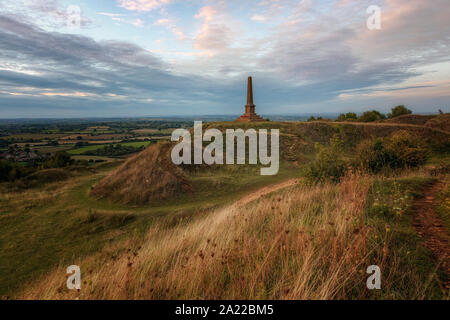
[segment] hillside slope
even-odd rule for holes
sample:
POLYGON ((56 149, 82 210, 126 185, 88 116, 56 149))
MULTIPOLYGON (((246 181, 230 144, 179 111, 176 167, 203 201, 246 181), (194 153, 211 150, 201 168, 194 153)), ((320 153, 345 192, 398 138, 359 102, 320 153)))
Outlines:
POLYGON ((448 114, 443 114, 433 118, 426 122, 425 126, 432 128, 443 130, 449 132, 450 132, 450 114, 446 113, 448 114))
POLYGON ((416 177, 393 180, 362 175, 350 175, 338 185, 329 184, 312 186, 299 184, 280 191, 279 184, 270 189, 279 191, 270 195, 261 190, 227 207, 206 212, 192 220, 181 220, 168 226, 163 221, 151 227, 143 239, 131 235, 127 240, 114 244, 95 255, 77 260, 76 264, 85 270, 81 292, 66 289, 65 264, 58 267, 41 279, 27 285, 17 298, 24 299, 368 299, 445 299, 446 295, 430 256, 424 248, 412 225, 410 212, 413 200, 431 180, 423 177, 416 177), (383 271, 383 290, 366 290, 366 267, 377 264, 383 271), (380 213, 380 194, 382 203, 390 208, 380 213), (394 206, 400 205, 403 213, 396 215, 394 206), (408 200, 399 205, 399 198, 408 200))
POLYGON ((172 164, 170 157, 170 145, 166 143, 152 145, 140 153, 132 157, 93 187, 90 194, 95 197, 115 200, 119 199, 120 203, 146 204, 154 200, 159 200, 166 199, 180 192, 186 192, 190 190, 190 186, 182 170, 176 166, 172 164))
MULTIPOLYGON (((211 166, 203 165, 178 167, 172 164, 170 157, 170 151, 173 144, 166 143, 152 146, 132 158, 105 178, 92 189, 91 194, 96 197, 109 199, 115 202, 143 205, 166 199, 185 191, 198 192, 193 183, 193 174, 203 172, 205 176, 217 176, 215 188, 219 187, 226 177, 240 177, 243 181, 245 176, 253 176, 258 173, 247 166, 237 165, 231 166, 211 166), (229 169, 225 172, 218 172, 223 169, 229 169)), ((279 122, 245 123, 223 122, 204 124, 203 130, 210 128, 215 128, 224 132, 228 129, 280 129, 280 169, 298 167, 307 162, 313 157, 316 143, 327 144, 334 135, 339 135, 342 139, 348 152, 352 152, 361 141, 373 137, 382 137, 387 136, 400 129, 409 131, 422 138, 434 152, 443 152, 450 149, 450 134, 443 131, 424 126, 402 124, 398 125, 378 123, 374 124, 356 123, 312 122, 279 122)), ((203 183, 204 189, 207 184, 203 183)))

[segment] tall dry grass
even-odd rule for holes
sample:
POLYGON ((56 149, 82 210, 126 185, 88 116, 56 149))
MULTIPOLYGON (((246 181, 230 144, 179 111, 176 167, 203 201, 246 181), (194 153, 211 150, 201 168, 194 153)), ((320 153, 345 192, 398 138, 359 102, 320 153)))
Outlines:
POLYGON ((140 153, 132 157, 119 167, 95 185, 91 191, 92 195, 99 198, 106 198, 115 202, 130 204, 148 204, 153 202, 171 197, 180 192, 185 192, 190 190, 190 186, 185 177, 181 169, 172 164, 170 157, 170 144, 166 143, 159 143, 150 146, 140 153))
POLYGON ((266 299, 335 299, 358 298, 351 294, 365 287, 368 230, 363 223, 363 214, 367 191, 370 184, 369 178, 362 176, 350 176, 337 185, 324 185, 312 187, 300 185, 252 202, 243 207, 236 204, 226 208, 214 211, 196 220, 170 227, 160 224, 150 229, 143 244, 139 245, 131 239, 120 247, 111 247, 101 254, 78 261, 82 271, 82 288, 80 292, 66 290, 65 266, 58 268, 23 292, 19 298, 32 299, 266 299))

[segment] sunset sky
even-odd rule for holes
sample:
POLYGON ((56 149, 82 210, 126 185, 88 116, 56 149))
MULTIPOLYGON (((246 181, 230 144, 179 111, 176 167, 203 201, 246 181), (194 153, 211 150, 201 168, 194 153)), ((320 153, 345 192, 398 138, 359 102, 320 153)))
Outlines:
POLYGON ((404 104, 416 112, 435 113, 439 108, 450 113, 450 0, 205 0, 46 0, 0 0, 0 118, 155 116, 210 115, 241 114, 246 100, 246 77, 252 75, 257 112, 262 115, 342 112, 353 111, 360 112, 374 108, 385 112, 397 104, 404 104), (381 30, 369 30, 366 25, 369 15, 366 11, 371 4, 381 7, 381 30), (80 19, 76 18, 77 7, 81 10, 80 19))

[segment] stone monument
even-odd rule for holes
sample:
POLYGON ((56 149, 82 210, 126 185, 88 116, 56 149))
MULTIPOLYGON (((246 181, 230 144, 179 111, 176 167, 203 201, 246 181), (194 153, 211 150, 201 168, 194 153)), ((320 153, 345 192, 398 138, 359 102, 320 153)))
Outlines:
POLYGON ((234 121, 239 122, 250 122, 263 121, 267 121, 261 117, 257 114, 255 112, 255 106, 253 103, 253 96, 252 81, 252 77, 248 77, 247 99, 247 104, 245 107, 245 113, 234 121))

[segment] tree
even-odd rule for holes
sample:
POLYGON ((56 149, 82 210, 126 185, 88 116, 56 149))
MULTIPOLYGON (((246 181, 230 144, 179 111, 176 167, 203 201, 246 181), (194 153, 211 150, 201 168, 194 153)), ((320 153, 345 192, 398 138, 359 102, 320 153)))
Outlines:
POLYGON ((429 151, 424 142, 404 129, 399 131, 395 132, 388 137, 382 138, 374 138, 362 141, 357 147, 356 152, 356 158, 360 166, 372 172, 378 172, 385 168, 395 169, 409 167, 416 167, 425 163, 429 155, 429 151))
POLYGON ((342 114, 336 119, 339 121, 347 121, 356 120, 357 118, 357 114, 352 112, 347 112, 349 113, 342 114))
POLYGON ((343 140, 338 135, 334 135, 330 140, 330 144, 327 146, 323 146, 316 142, 315 149, 317 150, 317 154, 315 160, 308 164, 305 168, 305 174, 307 181, 311 183, 327 181, 339 182, 345 174, 347 170, 347 164, 344 157, 343 140))
POLYGON ((44 169, 45 168, 61 168, 69 166, 73 164, 74 162, 69 154, 64 151, 58 151, 43 164, 44 169))
POLYGON ((367 111, 362 114, 358 119, 359 121, 366 122, 370 122, 382 120, 386 118, 387 117, 383 114, 375 110, 371 110, 373 111, 367 111))
POLYGON ((403 115, 412 114, 412 111, 407 108, 403 105, 399 105, 391 109, 393 111, 387 116, 390 118, 394 118, 403 115))

